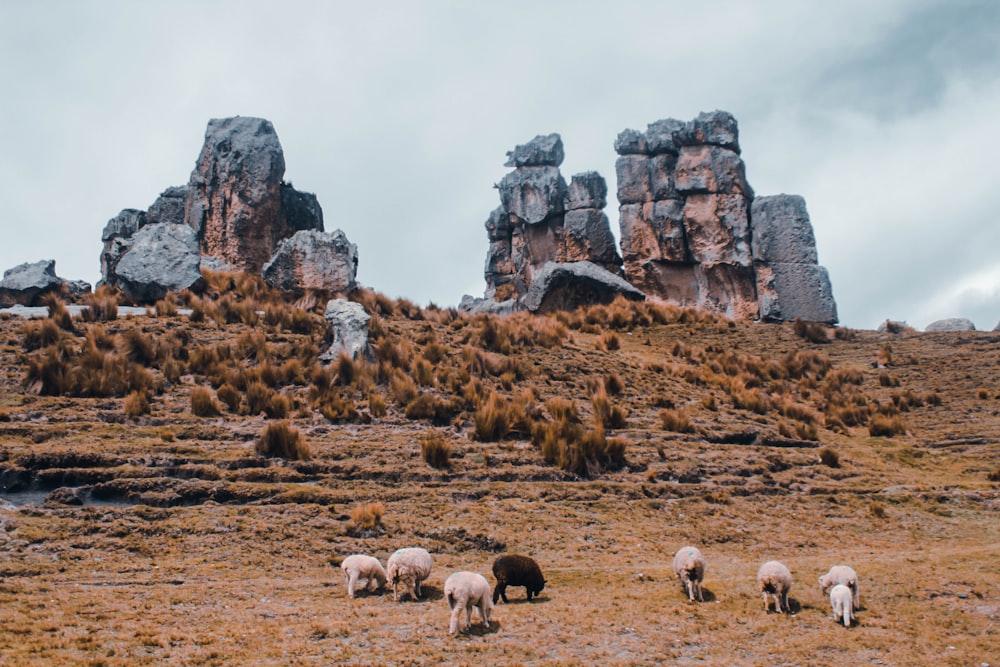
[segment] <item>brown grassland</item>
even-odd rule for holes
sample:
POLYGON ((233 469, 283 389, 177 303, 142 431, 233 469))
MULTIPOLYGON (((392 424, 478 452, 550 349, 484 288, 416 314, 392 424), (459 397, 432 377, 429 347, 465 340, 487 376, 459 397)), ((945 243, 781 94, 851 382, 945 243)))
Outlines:
POLYGON ((317 361, 329 342, 318 296, 287 304, 252 278, 216 274, 206 295, 183 294, 159 304, 158 315, 117 318, 114 293, 96 295, 94 315, 71 319, 55 302, 49 319, 0 318, 0 496, 8 502, 0 510, 0 663, 16 665, 246 665, 420 664, 640 665, 1000 665, 1000 334, 983 332, 917 334, 734 323, 691 310, 620 302, 549 316, 471 317, 362 290, 350 296, 371 311, 372 359, 317 361), (452 638, 442 588, 448 573, 468 568, 492 579, 491 562, 504 551, 532 555, 548 581, 537 601, 526 603, 523 588, 510 589, 487 630, 475 618, 470 634, 452 638), (391 591, 348 598, 337 558, 359 552, 385 559, 404 546, 424 546, 435 558, 422 600, 393 603, 391 591), (862 610, 849 630, 836 624, 816 579, 835 563, 851 564, 860 574, 862 610), (758 565, 779 558, 793 571, 792 614, 765 613, 754 579, 758 565), (671 571, 673 553, 690 543, 706 554, 705 603, 689 603, 671 571))

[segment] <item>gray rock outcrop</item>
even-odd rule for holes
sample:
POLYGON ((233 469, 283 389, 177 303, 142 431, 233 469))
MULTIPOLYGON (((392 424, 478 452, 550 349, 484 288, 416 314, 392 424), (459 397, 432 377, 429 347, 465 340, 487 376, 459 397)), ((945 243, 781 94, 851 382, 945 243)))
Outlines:
POLYGON ((144 226, 131 236, 129 246, 116 263, 113 281, 129 299, 142 303, 150 303, 162 298, 169 292, 177 292, 185 289, 200 290, 204 283, 199 267, 200 259, 197 234, 189 226, 164 223, 144 226))
POLYGON ((614 273, 621 273, 621 261, 607 218, 602 210, 606 205, 607 187, 603 178, 595 172, 578 174, 567 184, 558 168, 564 157, 562 141, 558 134, 541 135, 509 152, 506 166, 516 167, 497 186, 502 204, 491 213, 485 224, 490 244, 484 272, 487 284, 486 299, 499 303, 524 296, 538 273, 550 262, 590 261, 614 273))
POLYGON ((542 313, 563 310, 571 310, 583 305, 609 303, 619 296, 632 300, 640 301, 645 299, 645 295, 618 275, 612 273, 595 264, 585 261, 563 263, 547 262, 536 276, 527 293, 519 300, 528 311, 542 313))
POLYGON ((976 327, 971 320, 964 318, 947 318, 933 322, 925 327, 925 332, 938 332, 961 331, 976 331, 976 327))
POLYGON ((737 121, 726 112, 705 113, 687 123, 674 119, 665 119, 649 124, 645 133, 625 129, 614 143, 619 156, 616 164, 622 253, 626 279, 646 293, 682 306, 693 306, 718 312, 737 319, 756 319, 758 310, 750 244, 749 209, 753 196, 739 152, 737 121))
POLYGON ((160 194, 156 201, 149 208, 146 213, 146 224, 157 224, 162 223, 181 224, 185 223, 185 208, 188 190, 188 186, 174 186, 168 188, 160 194))
POLYGON ((314 196, 298 193, 282 182, 285 166, 283 152, 272 124, 263 118, 235 117, 209 120, 202 150, 187 186, 184 220, 197 232, 202 254, 218 258, 238 271, 258 273, 274 253, 280 241, 303 229, 323 230, 322 216, 314 196))
POLYGON ((119 260, 131 245, 131 238, 140 229, 147 224, 147 213, 136 209, 123 209, 120 213, 107 222, 102 233, 102 239, 103 247, 100 258, 101 272, 101 280, 99 284, 117 285, 116 278, 116 268, 119 260))
POLYGON ((815 240, 805 201, 801 196, 781 194, 755 198, 751 211, 751 224, 752 247, 761 319, 768 321, 790 321, 796 319, 833 324, 839 320, 828 274, 825 268, 818 265, 815 240))
POLYGON ((24 263, 5 271, 0 284, 0 307, 19 305, 32 307, 41 305, 45 296, 55 292, 63 297, 72 297, 91 291, 91 286, 83 281, 68 281, 55 275, 55 260, 41 260, 33 263, 24 263))
POLYGON ((615 141, 622 256, 626 279, 649 295, 680 305, 716 311, 734 319, 779 321, 801 319, 834 324, 838 318, 827 271, 817 263, 814 234, 802 198, 786 195, 757 198, 748 182, 740 152, 736 119, 724 111, 705 112, 687 123, 669 118, 649 124, 645 132, 625 129, 615 141))
POLYGON ((370 349, 368 343, 368 324, 371 317, 361 304, 343 299, 333 299, 328 302, 325 312, 325 318, 333 336, 333 342, 328 351, 321 356, 321 360, 328 362, 335 360, 343 351, 353 358, 370 357, 370 349))
POLYGON ((348 292, 354 289, 358 260, 356 244, 350 243, 343 231, 324 232, 310 230, 298 232, 291 237, 280 242, 277 250, 272 258, 263 268, 262 275, 267 284, 282 291, 300 293, 305 290, 319 290, 329 292, 348 292))

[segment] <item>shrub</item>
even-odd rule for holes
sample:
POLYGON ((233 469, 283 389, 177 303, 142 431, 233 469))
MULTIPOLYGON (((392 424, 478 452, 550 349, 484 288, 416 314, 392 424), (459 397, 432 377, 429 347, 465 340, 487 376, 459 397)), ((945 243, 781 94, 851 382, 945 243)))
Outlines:
POLYGON ((806 321, 796 318, 793 324, 793 330, 796 335, 805 340, 812 343, 821 344, 829 343, 830 341, 826 328, 819 323, 806 321))
POLYGON ((624 389, 624 384, 620 376, 615 373, 605 376, 604 385, 607 393, 611 395, 619 395, 624 389))
POLYGON ((614 469, 623 466, 627 444, 623 439, 607 439, 603 426, 596 422, 591 430, 585 430, 582 425, 563 419, 554 421, 538 424, 534 430, 533 439, 540 448, 543 457, 546 462, 557 465, 564 470, 583 477, 590 477, 605 468, 614 469))
POLYGON ((337 422, 354 421, 358 419, 359 414, 351 398, 338 392, 334 392, 327 395, 320 405, 320 412, 327 419, 332 422, 337 422))
POLYGON ((978 388, 976 394, 978 399, 985 400, 990 397, 990 393, 988 389, 984 388, 978 388))
POLYGON ((398 371, 395 371, 389 385, 389 390, 391 395, 397 404, 401 407, 405 407, 418 396, 419 391, 413 380, 408 376, 398 371))
POLYGON ((502 440, 509 432, 505 401, 495 392, 491 392, 484 403, 479 406, 473 414, 474 434, 477 440, 485 442, 502 440))
POLYGON ((119 299, 117 291, 107 286, 100 286, 93 294, 85 295, 83 302, 86 307, 81 312, 81 319, 86 322, 104 322, 116 320, 118 315, 118 307, 119 299))
POLYGON ((219 407, 212 395, 211 390, 207 387, 198 386, 191 389, 190 396, 191 411, 192 415, 200 417, 214 417, 219 415, 219 407))
POLYGON ((29 359, 25 380, 28 392, 43 395, 63 395, 69 393, 73 386, 73 375, 68 364, 60 351, 54 346, 50 346, 39 355, 29 359))
POLYGON ((258 455, 272 458, 276 457, 291 460, 309 460, 311 456, 309 448, 298 429, 292 426, 286 421, 282 421, 267 424, 256 444, 256 451, 258 455))
POLYGON ((60 340, 60 328, 52 319, 46 319, 36 322, 29 321, 22 327, 23 339, 23 349, 27 352, 32 351, 53 345, 60 340))
POLYGON ((221 385, 216 392, 217 398, 224 404, 230 412, 235 413, 239 411, 241 396, 240 392, 231 384, 227 382, 221 385))
POLYGON ((901 417, 897 416, 887 416, 880 413, 876 413, 871 416, 868 422, 868 426, 869 432, 872 437, 892 437, 899 434, 905 434, 906 430, 906 426, 901 417))
POLYGON ((450 464, 449 459, 451 452, 451 445, 439 431, 435 430, 429 430, 423 437, 421 441, 421 452, 425 462, 433 468, 440 469, 448 468, 450 464))
POLYGON ((370 392, 368 400, 369 410, 372 416, 376 418, 386 417, 387 412, 387 408, 385 400, 381 395, 375 392, 370 392))
POLYGON ((286 418, 288 414, 294 407, 294 402, 291 397, 284 394, 274 393, 265 409, 267 417, 273 419, 282 419, 286 418))
POLYGON ((591 400, 594 418, 596 422, 601 424, 606 429, 624 428, 626 425, 626 415, 623 409, 617 406, 612 405, 602 385, 597 393, 595 393, 591 400))
POLYGON ((249 415, 257 415, 267 410, 275 393, 273 389, 262 382, 258 381, 253 381, 248 384, 246 388, 246 395, 247 411, 249 415))
POLYGON ((59 328, 72 333, 74 329, 72 318, 64 303, 56 293, 49 293, 44 297, 43 302, 46 307, 47 305, 49 319, 55 323, 59 328))
POLYGON ((133 419, 151 413, 151 408, 147 391, 133 391, 126 396, 124 404, 125 412, 126 417, 133 419))
POLYGON ((597 346, 600 349, 610 351, 615 351, 620 349, 620 338, 615 332, 606 332, 600 335, 597 346))
POLYGON ((450 422, 461 409, 453 400, 441 398, 429 392, 424 392, 419 395, 405 407, 405 415, 407 419, 426 419, 437 425, 444 425, 450 422))
POLYGON ((384 513, 384 505, 380 502, 370 502, 368 503, 356 505, 351 512, 351 532, 355 534, 371 531, 382 527, 382 520, 384 513))
POLYGON ((883 371, 879 373, 879 382, 880 386, 885 387, 896 387, 900 386, 900 380, 896 377, 887 372, 883 371))
POLYGON ((746 410, 760 414, 766 413, 769 406, 767 397, 757 390, 735 389, 731 393, 731 397, 736 408, 746 410))
POLYGON ((152 340, 139 328, 132 328, 127 331, 123 337, 123 350, 126 357, 129 361, 145 366, 149 366, 156 356, 152 340))
POLYGON ((687 413, 683 410, 671 409, 661 409, 658 414, 661 421, 663 430, 679 433, 692 433, 694 428, 687 413))
POLYGON ((832 468, 840 468, 841 466, 839 456, 836 451, 826 446, 819 451, 819 457, 822 464, 832 468))

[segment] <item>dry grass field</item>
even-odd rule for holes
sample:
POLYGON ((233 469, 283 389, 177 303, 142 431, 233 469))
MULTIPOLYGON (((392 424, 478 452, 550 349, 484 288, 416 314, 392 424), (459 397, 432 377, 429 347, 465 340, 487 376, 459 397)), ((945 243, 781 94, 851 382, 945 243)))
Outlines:
POLYGON ((317 362, 328 343, 320 298, 288 305, 250 279, 215 274, 208 294, 161 301, 155 315, 116 318, 114 294, 94 296, 91 321, 64 316, 56 301, 47 320, 0 319, 0 496, 7 502, 0 510, 0 663, 15 665, 483 665, 1000 665, 1000 334, 848 331, 805 326, 736 324, 692 311, 625 302, 550 316, 468 317, 364 292, 351 295, 371 312, 372 360, 317 362), (475 619, 470 634, 452 638, 442 588, 448 573, 466 568, 488 576, 495 556, 508 551, 532 555, 548 581, 538 600, 527 603, 522 588, 510 589, 487 630, 475 619), (383 560, 403 546, 424 546, 434 555, 434 568, 420 601, 394 602, 391 591, 348 598, 337 557, 366 552, 383 560), (862 608, 852 628, 837 626, 816 579, 835 563, 851 564, 860 574, 862 608), (781 559, 793 572, 792 614, 765 613, 754 579, 759 564, 781 559), (706 555, 705 603, 689 603, 670 569, 673 553, 690 543, 706 555))

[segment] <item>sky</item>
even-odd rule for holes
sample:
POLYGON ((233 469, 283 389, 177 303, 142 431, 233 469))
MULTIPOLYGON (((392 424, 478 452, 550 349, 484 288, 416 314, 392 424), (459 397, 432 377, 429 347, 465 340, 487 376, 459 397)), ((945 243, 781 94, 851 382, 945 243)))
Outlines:
POLYGON ((327 230, 341 229, 359 249, 358 281, 389 295, 447 307, 484 291, 483 266, 488 244, 483 222, 500 201, 493 184, 503 178, 507 151, 539 134, 560 133, 565 147, 564 176, 596 169, 608 180, 611 228, 618 236, 614 140, 620 131, 669 117, 688 120, 702 111, 725 109, 737 118, 748 179, 758 195, 789 193, 805 196, 815 232, 820 263, 828 269, 842 325, 870 330, 889 317, 921 329, 936 319, 965 316, 980 329, 993 329, 1000 321, 1000 3, 993 0, 760 0, 470 1, 448 0, 316 1, 0 0, 0 270, 42 259, 55 259, 59 276, 97 283, 103 226, 123 208, 146 209, 166 187, 187 183, 210 119, 238 115, 272 120, 284 150, 287 181, 319 197, 327 230))

